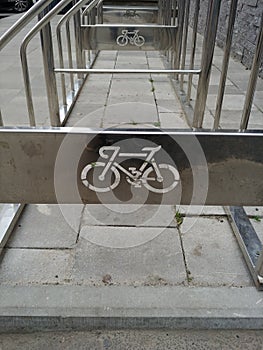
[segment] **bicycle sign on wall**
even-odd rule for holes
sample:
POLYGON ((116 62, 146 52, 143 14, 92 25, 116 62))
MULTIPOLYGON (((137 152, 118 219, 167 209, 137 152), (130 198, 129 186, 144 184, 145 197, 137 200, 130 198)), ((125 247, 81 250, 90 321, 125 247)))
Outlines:
POLYGON ((119 46, 125 46, 129 43, 138 47, 139 47, 143 46, 145 42, 145 38, 141 35, 139 35, 139 30, 129 31, 127 29, 123 29, 125 30, 122 30, 122 34, 117 37, 116 42, 119 46))

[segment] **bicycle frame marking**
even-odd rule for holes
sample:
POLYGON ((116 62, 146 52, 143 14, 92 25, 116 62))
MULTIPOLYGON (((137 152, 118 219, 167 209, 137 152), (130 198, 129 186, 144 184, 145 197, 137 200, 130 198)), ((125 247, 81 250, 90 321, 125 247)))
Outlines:
POLYGON ((120 153, 120 146, 104 146, 99 149, 99 154, 101 158, 107 160, 107 162, 97 162, 93 164, 89 164, 84 167, 81 173, 81 180, 83 185, 96 192, 107 192, 116 188, 119 184, 121 179, 120 176, 120 171, 126 175, 126 181, 131 185, 137 188, 141 188, 143 186, 156 193, 167 193, 174 189, 180 183, 180 176, 176 168, 169 164, 157 164, 154 158, 154 155, 161 150, 162 146, 152 147, 146 147, 142 148, 141 153, 120 153), (111 170, 115 177, 113 184, 105 187, 96 187, 89 182, 87 178, 88 173, 91 169, 97 167, 103 167, 102 172, 97 177, 96 181, 104 181, 107 175, 111 170), (164 179, 160 169, 167 169, 173 176, 173 182, 167 188, 156 188, 150 185, 147 181, 156 181, 163 184, 164 179), (116 161, 117 156, 118 158, 133 159, 137 158, 141 159, 145 159, 141 166, 137 169, 134 167, 130 167, 126 169, 116 161), (156 176, 147 176, 152 172, 154 172, 156 176), (112 151, 112 155, 108 153, 112 151))
POLYGON ((129 31, 127 29, 123 29, 125 30, 122 30, 122 34, 117 37, 116 40, 117 45, 122 46, 127 46, 128 44, 129 43, 138 47, 140 47, 144 45, 145 43, 145 38, 141 35, 139 35, 139 30, 129 31))

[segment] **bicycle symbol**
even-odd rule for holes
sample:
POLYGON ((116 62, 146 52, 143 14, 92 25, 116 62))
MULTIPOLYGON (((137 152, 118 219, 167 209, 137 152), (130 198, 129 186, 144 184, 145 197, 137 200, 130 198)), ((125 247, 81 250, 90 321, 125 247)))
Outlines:
POLYGON ((139 13, 138 15, 136 11, 137 10, 126 10, 125 14, 122 16, 129 18, 136 17, 140 17, 139 13))
POLYGON ((130 31, 126 30, 122 30, 122 34, 117 37, 116 42, 119 46, 125 46, 129 43, 138 47, 139 47, 143 46, 145 42, 145 38, 143 36, 139 35, 138 36, 139 30, 130 31))
POLYGON ((81 172, 81 180, 84 185, 95 192, 107 192, 115 189, 119 184, 121 179, 120 175, 120 171, 126 175, 126 181, 133 186, 141 189, 142 185, 152 192, 162 194, 169 192, 175 188, 180 183, 180 174, 174 166, 165 163, 157 165, 154 156, 161 148, 161 146, 155 147, 145 147, 141 149, 142 153, 120 153, 120 146, 104 146, 99 149, 100 157, 107 160, 106 162, 97 162, 86 165, 81 172), (142 165, 137 169, 134 167, 130 167, 126 169, 115 160, 118 158, 123 157, 127 159, 136 158, 145 159, 142 165), (113 182, 111 179, 109 184, 106 180, 106 175, 110 175, 110 180, 114 174, 113 182), (163 188, 154 187, 154 183, 152 182, 162 184, 163 188), (168 185, 163 183, 167 181, 169 176, 168 185), (92 177, 92 169, 94 172, 92 177), (99 170, 97 175, 96 170, 99 170))

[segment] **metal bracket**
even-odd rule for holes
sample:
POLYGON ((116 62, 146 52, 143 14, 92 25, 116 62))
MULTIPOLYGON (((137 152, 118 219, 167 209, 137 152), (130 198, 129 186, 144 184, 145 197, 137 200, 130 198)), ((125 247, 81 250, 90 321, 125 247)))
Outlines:
POLYGON ((260 290, 263 290, 263 248, 262 243, 258 237, 256 232, 250 222, 243 207, 226 207, 225 209, 228 215, 230 223, 246 262, 257 288, 260 290))

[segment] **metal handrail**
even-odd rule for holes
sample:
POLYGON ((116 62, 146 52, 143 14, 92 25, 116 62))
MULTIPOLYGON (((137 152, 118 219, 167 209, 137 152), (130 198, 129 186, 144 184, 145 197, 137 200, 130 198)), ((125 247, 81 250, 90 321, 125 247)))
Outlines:
MULTIPOLYGON (((25 85, 25 92, 28 110, 30 123, 31 127, 36 125, 35 121, 35 117, 34 113, 32 96, 31 85, 29 75, 29 71, 27 59, 27 52, 26 54, 27 47, 32 38, 43 28, 49 23, 51 19, 67 5, 69 4, 71 0, 62 0, 52 9, 32 28, 26 36, 23 41, 20 48, 20 52, 22 67, 23 74, 25 85)), ((57 124, 57 121, 54 121, 54 124, 57 124)))
POLYGON ((54 69, 55 73, 86 73, 107 74, 118 74, 125 73, 123 74, 129 73, 150 74, 175 74, 173 73, 180 74, 197 74, 197 75, 201 73, 200 69, 193 70, 195 69, 189 70, 191 69, 156 69, 115 69, 117 68, 111 69, 92 69, 94 68, 88 69, 72 69, 60 68, 56 68, 54 69))
MULTIPOLYGON (((80 10, 83 5, 83 4, 87 3, 87 0, 81 0, 72 7, 60 20, 57 26, 56 31, 58 47, 59 63, 61 68, 64 68, 64 63, 62 49, 61 26, 66 22, 67 28, 67 33, 69 33, 69 30, 68 23, 71 17, 80 10)), ((65 79, 63 74, 61 74, 62 89, 62 93, 63 105, 66 105, 66 96, 65 79)), ((85 11, 89 11, 93 9, 101 0, 94 0, 89 3, 85 9, 85 11)), ((71 82, 71 87, 72 85, 72 80, 71 82)))
POLYGON ((40 0, 32 7, 21 17, 0 37, 0 50, 1 50, 19 33, 31 20, 42 12, 53 0, 40 0))
MULTIPOLYGON (((83 16, 90 12, 90 10, 93 8, 86 7, 82 14, 82 19, 83 17, 83 16)), ((98 0, 97 2, 98 6, 102 3, 103 3, 104 0, 98 0)))

